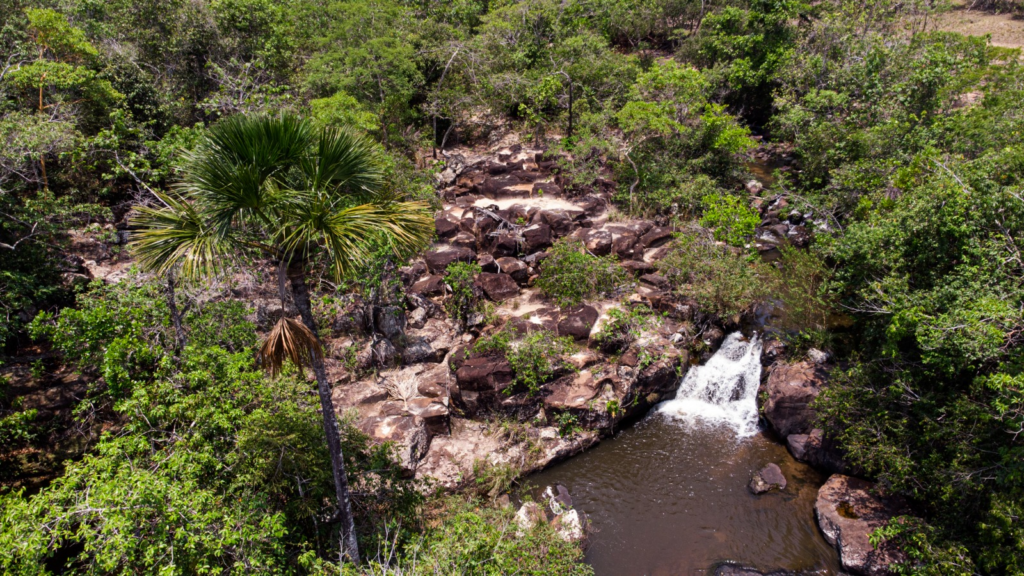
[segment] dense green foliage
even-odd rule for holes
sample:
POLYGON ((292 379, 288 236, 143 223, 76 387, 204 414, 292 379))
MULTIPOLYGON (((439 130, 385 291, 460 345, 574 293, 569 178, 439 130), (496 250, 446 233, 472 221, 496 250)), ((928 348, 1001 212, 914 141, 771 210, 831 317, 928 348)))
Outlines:
POLYGON ((628 284, 628 275, 618 264, 616 259, 610 256, 598 257, 588 252, 581 241, 569 238, 565 238, 556 242, 541 265, 541 273, 536 285, 549 297, 562 306, 578 305, 585 300, 600 296, 608 296, 628 284))

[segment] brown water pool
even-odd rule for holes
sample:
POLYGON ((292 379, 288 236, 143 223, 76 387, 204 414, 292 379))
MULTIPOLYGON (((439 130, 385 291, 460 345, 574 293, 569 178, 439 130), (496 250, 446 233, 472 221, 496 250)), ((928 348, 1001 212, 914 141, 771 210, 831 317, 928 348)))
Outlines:
POLYGON ((593 530, 586 556, 598 576, 668 575, 683 576, 710 574, 717 563, 734 562, 765 571, 783 569, 824 576, 841 573, 837 555, 819 533, 812 510, 817 490, 826 478, 814 470, 793 460, 784 447, 761 434, 738 440, 730 427, 685 426, 654 411, 647 418, 588 452, 528 478, 528 485, 540 490, 555 483, 567 486, 576 508, 588 514, 593 530), (746 488, 752 473, 772 461, 780 466, 789 481, 786 490, 754 497, 746 488))

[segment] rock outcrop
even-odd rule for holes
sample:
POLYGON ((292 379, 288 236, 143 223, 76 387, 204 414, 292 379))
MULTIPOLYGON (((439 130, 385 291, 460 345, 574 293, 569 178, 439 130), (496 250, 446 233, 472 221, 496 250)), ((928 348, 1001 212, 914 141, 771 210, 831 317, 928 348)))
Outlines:
POLYGON ((829 478, 819 491, 815 507, 815 512, 819 526, 825 538, 838 551, 843 568, 852 574, 864 576, 885 576, 893 573, 891 567, 894 563, 905 560, 905 556, 892 544, 884 542, 876 549, 869 540, 872 533, 900 512, 900 506, 878 494, 875 484, 857 478, 837 474, 829 478))
POLYGON ((783 439, 792 434, 804 434, 810 432, 815 416, 814 410, 810 405, 820 392, 827 380, 827 373, 821 365, 808 362, 800 362, 792 364, 777 363, 773 367, 766 386, 767 399, 764 405, 764 415, 778 435, 783 439))

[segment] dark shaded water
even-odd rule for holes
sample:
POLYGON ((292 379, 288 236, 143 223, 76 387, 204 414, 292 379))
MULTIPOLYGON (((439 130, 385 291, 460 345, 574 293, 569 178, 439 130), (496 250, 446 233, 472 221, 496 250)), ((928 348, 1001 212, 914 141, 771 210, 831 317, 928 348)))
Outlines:
POLYGON ((793 460, 783 447, 760 434, 738 441, 729 427, 691 428, 654 411, 646 419, 586 453, 530 478, 531 484, 541 487, 557 483, 567 486, 576 507, 589 515, 594 531, 586 556, 598 576, 663 575, 696 575, 710 573, 709 568, 718 562, 731 561, 765 570, 781 568, 825 575, 840 573, 837 555, 819 533, 813 514, 815 495, 824 478, 817 472, 793 460), (746 487, 752 473, 770 462, 779 464, 789 481, 785 491, 752 496, 746 487))

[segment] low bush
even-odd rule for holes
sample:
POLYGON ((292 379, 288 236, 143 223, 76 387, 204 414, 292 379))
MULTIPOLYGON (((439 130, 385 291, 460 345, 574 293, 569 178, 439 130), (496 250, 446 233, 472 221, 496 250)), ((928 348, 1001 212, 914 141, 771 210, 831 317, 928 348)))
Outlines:
POLYGON ((610 353, 616 353, 624 349, 639 337, 644 329, 654 324, 659 319, 645 306, 636 306, 629 308, 613 308, 608 311, 608 320, 603 324, 601 329, 594 337, 595 342, 604 351, 610 353))
POLYGON ((425 532, 419 540, 391 559, 387 558, 388 554, 381 554, 371 566, 370 573, 385 576, 411 576, 445 574, 555 574, 567 576, 586 576, 594 574, 592 568, 583 562, 583 552, 578 544, 564 541, 550 525, 542 522, 529 529, 518 528, 514 508, 483 505, 479 500, 453 496, 441 502, 432 514, 429 523, 433 527, 425 532))
POLYGON ((517 386, 506 388, 506 393, 511 393, 515 390, 526 388, 528 395, 533 396, 539 392, 539 387, 550 379, 562 364, 558 358, 576 351, 576 345, 571 337, 560 337, 549 331, 539 331, 530 333, 520 338, 515 338, 508 330, 502 330, 491 336, 479 339, 474 346, 474 351, 482 353, 494 352, 502 354, 508 361, 514 373, 517 386))
POLYGON ((736 254, 727 247, 718 244, 706 234, 698 230, 692 230, 675 240, 669 253, 661 263, 661 273, 669 279, 679 292, 694 299, 702 311, 720 316, 730 316, 743 311, 753 304, 766 300, 771 294, 764 280, 765 265, 743 254, 736 254))
POLYGON ((561 306, 573 306, 598 295, 610 295, 629 283, 629 276, 618 264, 614 256, 600 257, 588 253, 582 242, 577 239, 563 238, 554 244, 542 264, 540 276, 537 281, 538 287, 549 297, 561 306))
POLYGON ((712 228, 716 240, 725 242, 733 246, 741 246, 752 237, 755 229, 761 220, 757 212, 750 208, 742 198, 730 195, 707 195, 702 200, 704 213, 700 221, 701 225, 712 228))
POLYGON ((451 290, 451 294, 445 303, 446 309, 451 317, 457 321, 464 328, 470 315, 477 311, 480 301, 479 296, 473 285, 474 280, 481 272, 480 266, 476 263, 454 262, 446 268, 446 281, 451 290))

